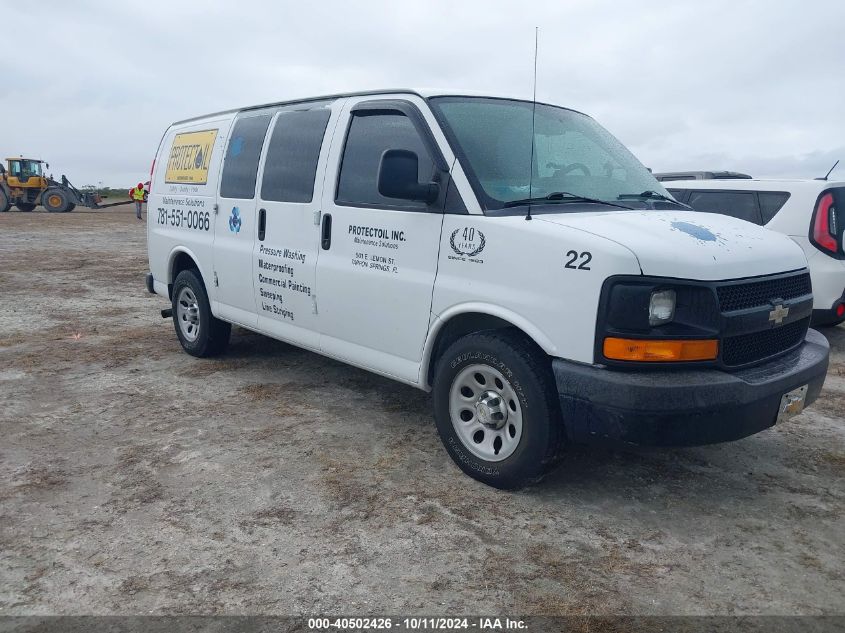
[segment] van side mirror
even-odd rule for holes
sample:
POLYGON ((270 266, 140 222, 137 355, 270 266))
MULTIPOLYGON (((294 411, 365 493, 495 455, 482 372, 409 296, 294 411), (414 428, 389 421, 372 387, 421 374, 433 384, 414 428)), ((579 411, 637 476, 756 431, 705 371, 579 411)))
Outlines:
POLYGON ((418 183, 419 160, 417 154, 409 150, 391 149, 383 153, 380 161, 378 173, 378 190, 381 195, 392 198, 420 201, 430 204, 438 199, 440 188, 436 182, 418 183))

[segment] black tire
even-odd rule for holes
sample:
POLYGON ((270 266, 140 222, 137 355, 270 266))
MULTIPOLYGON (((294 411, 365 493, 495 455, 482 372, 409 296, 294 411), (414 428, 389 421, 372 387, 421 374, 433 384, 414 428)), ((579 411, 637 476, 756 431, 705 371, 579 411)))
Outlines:
POLYGON ((76 205, 72 203, 71 203, 67 209, 66 212, 72 212, 76 207, 76 205))
POLYGON ((31 212, 38 206, 34 203, 17 202, 15 206, 22 212, 31 212))
POLYGON ((228 347, 231 331, 231 325, 218 319, 212 315, 206 291, 198 272, 193 268, 179 273, 173 284, 172 299, 173 320, 177 336, 183 348, 188 354, 198 357, 209 357, 221 354, 228 347), (186 287, 196 300, 196 312, 198 320, 195 338, 191 340, 190 335, 183 331, 183 324, 179 321, 186 321, 187 317, 183 318, 180 310, 179 302, 186 287))
MULTIPOLYGON (((484 483, 500 489, 517 489, 541 479, 555 464, 563 448, 565 435, 560 413, 558 398, 550 363, 543 351, 517 331, 507 329, 469 334, 450 345, 438 359, 435 368, 433 391, 434 414, 439 435, 450 456, 466 474, 484 483), (521 416, 521 431, 518 443, 512 453, 500 461, 487 460, 473 453, 456 431, 450 415, 450 401, 453 383, 471 367, 478 365, 491 367, 509 381, 508 387, 518 397, 521 416)), ((515 410, 516 403, 511 403, 511 409, 515 410)))
POLYGON ((57 213, 63 213, 68 211, 71 205, 70 197, 68 196, 67 191, 54 187, 46 190, 42 193, 41 200, 41 204, 48 212, 57 213))
POLYGON ((5 191, 0 187, 0 212, 8 212, 11 207, 11 203, 5 191))

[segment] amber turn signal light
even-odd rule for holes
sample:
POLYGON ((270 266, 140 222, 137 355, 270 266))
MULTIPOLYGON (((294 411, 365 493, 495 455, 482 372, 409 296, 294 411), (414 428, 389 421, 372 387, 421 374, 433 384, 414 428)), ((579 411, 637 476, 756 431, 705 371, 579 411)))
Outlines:
POLYGON ((604 339, 603 350, 604 356, 609 359, 627 361, 658 362, 714 360, 718 355, 718 340, 648 340, 626 339, 609 337, 604 339))

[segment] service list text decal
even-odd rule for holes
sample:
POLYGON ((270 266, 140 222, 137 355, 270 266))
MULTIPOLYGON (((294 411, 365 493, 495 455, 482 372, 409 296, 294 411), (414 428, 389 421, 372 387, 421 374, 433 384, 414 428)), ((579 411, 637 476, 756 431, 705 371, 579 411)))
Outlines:
POLYGON ((307 254, 297 250, 269 247, 263 244, 259 245, 258 273, 257 277, 262 312, 277 319, 293 322, 297 321, 293 305, 297 297, 311 297, 312 293, 310 285, 301 282, 301 275, 306 269, 307 254))

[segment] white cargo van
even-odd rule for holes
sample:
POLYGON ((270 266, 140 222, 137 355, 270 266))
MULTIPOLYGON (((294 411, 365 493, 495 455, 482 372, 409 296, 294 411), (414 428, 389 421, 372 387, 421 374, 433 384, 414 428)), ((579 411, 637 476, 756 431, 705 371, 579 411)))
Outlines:
POLYGON ((733 218, 686 211, 623 146, 590 117, 566 108, 517 100, 395 90, 341 95, 267 105, 210 115, 173 124, 163 136, 153 168, 148 220, 149 290, 170 299, 177 337, 188 354, 207 356, 223 352, 233 323, 433 392, 434 418, 445 448, 464 472, 495 487, 514 488, 538 478, 554 464, 567 442, 601 441, 648 445, 692 445, 741 438, 771 426, 816 399, 829 364, 827 340, 808 328, 813 302, 804 253, 791 239, 733 218))

